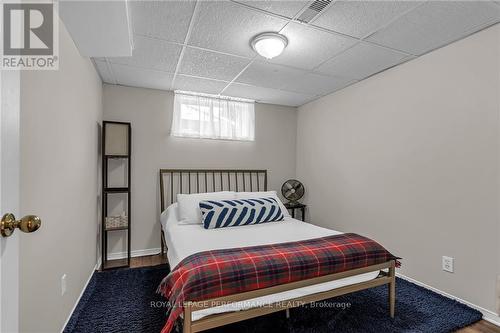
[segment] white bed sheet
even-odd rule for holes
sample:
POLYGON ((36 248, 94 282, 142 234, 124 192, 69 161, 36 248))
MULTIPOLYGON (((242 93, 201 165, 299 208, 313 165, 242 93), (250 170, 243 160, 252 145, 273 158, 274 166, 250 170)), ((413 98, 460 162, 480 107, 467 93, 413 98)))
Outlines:
MULTIPOLYGON (((204 229, 202 225, 179 225, 177 216, 176 203, 163 212, 160 218, 168 250, 167 255, 171 268, 175 267, 180 261, 192 254, 208 250, 271 244, 310 239, 332 235, 341 234, 341 232, 320 227, 288 217, 282 222, 274 222, 255 225, 212 229, 204 229)), ((357 283, 368 281, 376 278, 379 272, 375 271, 333 281, 256 298, 242 302, 238 302, 192 312, 192 320, 194 321, 213 314, 236 311, 288 300, 330 290, 357 283)))

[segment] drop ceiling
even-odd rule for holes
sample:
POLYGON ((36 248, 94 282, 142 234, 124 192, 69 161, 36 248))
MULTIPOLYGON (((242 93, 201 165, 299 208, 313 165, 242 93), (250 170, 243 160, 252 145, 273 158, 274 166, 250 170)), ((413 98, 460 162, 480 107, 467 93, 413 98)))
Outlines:
POLYGON ((183 90, 247 98, 266 103, 298 106, 345 87, 386 69, 402 63, 500 22, 500 3, 495 1, 333 1, 307 24, 296 20, 313 1, 128 1, 134 48, 131 57, 94 57, 95 64, 104 82, 129 86, 168 90, 183 90), (290 42, 282 55, 268 61, 257 55, 250 46, 250 39, 261 32, 276 31, 285 35, 290 42))

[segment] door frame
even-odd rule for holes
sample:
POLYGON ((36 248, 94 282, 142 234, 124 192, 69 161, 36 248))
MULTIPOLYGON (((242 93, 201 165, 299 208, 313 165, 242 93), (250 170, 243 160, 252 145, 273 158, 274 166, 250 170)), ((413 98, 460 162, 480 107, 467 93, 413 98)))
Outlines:
MULTIPOLYGON (((20 70, 5 70, 0 73, 0 200, 0 215, 10 212, 18 217, 20 212, 20 110, 20 70)), ((0 237, 0 333, 19 332, 19 230, 7 238, 0 237)))

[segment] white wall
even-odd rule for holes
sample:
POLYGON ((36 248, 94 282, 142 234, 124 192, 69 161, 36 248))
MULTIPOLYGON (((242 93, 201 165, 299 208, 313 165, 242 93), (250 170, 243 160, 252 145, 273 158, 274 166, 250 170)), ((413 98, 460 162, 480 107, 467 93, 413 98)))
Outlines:
POLYGON ((96 264, 96 251, 98 212, 98 126, 102 118, 102 84, 90 60, 80 55, 61 21, 59 25, 60 32, 59 47, 60 68, 56 71, 22 71, 21 78, 21 214, 38 214, 42 220, 42 227, 34 234, 20 236, 20 332, 59 332, 62 327, 96 264), (67 293, 61 297, 61 277, 67 273, 67 293))
MULTIPOLYGON (((160 248, 159 205, 159 177, 158 173, 160 168, 247 168, 269 169, 269 189, 280 190, 281 184, 287 179, 295 176, 296 112, 295 108, 256 103, 256 142, 239 142, 177 138, 169 136, 173 106, 173 92, 135 88, 112 85, 104 85, 103 100, 105 120, 128 121, 132 123, 132 228, 132 250, 160 248)), ((124 251, 123 244, 113 234, 109 241, 109 252, 117 252, 124 251)))
POLYGON ((484 31, 301 107, 298 112, 297 177, 305 183, 311 221, 320 225, 339 230, 356 232, 372 237, 388 247, 395 254, 403 257, 401 273, 495 312, 495 285, 499 268, 499 159, 500 24, 484 31), (441 270, 441 255, 455 257, 455 273, 451 274, 441 270))

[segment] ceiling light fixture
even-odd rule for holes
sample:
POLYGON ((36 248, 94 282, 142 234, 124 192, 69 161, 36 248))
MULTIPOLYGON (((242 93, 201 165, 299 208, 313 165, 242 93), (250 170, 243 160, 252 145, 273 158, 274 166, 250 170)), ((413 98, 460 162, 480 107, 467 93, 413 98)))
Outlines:
POLYGON ((253 38, 251 42, 252 48, 260 55, 268 59, 271 59, 281 54, 287 45, 288 41, 286 37, 278 33, 272 32, 267 32, 258 35, 253 38))

